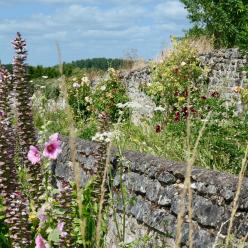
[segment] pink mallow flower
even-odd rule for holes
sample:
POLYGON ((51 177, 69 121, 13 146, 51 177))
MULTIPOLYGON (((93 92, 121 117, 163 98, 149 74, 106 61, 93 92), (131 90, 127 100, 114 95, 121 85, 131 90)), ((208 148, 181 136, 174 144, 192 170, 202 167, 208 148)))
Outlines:
POLYGON ((39 150, 34 146, 30 146, 30 148, 27 156, 29 161, 34 165, 40 162, 41 158, 41 155, 39 150))
POLYGON ((35 239, 35 246, 36 244, 35 248, 49 248, 49 245, 45 239, 39 234, 35 239))
POLYGON ((47 141, 45 144, 45 148, 43 152, 43 155, 48 158, 53 160, 57 159, 57 157, 62 151, 61 146, 60 148, 61 142, 58 132, 54 134, 49 137, 48 143, 47 141))
POLYGON ((57 228, 60 233, 61 237, 66 237, 67 236, 67 232, 63 231, 64 227, 64 225, 65 223, 61 221, 59 221, 58 225, 57 223, 57 228))

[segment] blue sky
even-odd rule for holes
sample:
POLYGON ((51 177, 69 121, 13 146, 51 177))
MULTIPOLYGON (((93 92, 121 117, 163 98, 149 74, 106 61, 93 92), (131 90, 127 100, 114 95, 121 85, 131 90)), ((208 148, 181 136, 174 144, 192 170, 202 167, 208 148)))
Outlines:
POLYGON ((131 49, 135 49, 139 57, 147 59, 156 57, 162 49, 169 46, 170 42, 170 35, 182 35, 184 30, 189 27, 189 22, 186 17, 187 13, 182 4, 177 0, 64 0, 0 0, 0 58, 3 64, 12 62, 13 51, 10 43, 13 39, 17 31, 21 32, 23 36, 27 41, 29 54, 28 63, 35 65, 39 64, 46 65, 54 65, 58 62, 55 43, 59 42, 61 48, 63 60, 67 62, 83 58, 102 57, 124 57, 131 49))

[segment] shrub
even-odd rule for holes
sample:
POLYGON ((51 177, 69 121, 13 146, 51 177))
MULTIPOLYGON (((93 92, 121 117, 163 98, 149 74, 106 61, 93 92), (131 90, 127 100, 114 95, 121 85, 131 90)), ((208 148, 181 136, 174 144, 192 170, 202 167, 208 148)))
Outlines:
POLYGON ((68 101, 74 112, 75 116, 77 120, 85 120, 89 118, 90 117, 92 108, 91 109, 92 104, 92 100, 91 95, 92 90, 89 79, 86 77, 79 78, 75 77, 73 78, 69 78, 68 83, 67 81, 68 89, 68 101))
MULTIPOLYGON (((92 109, 96 116, 102 112, 105 112, 110 119, 111 122, 117 122, 119 117, 120 117, 120 112, 118 107, 117 106, 118 103, 126 103, 128 100, 128 98, 125 86, 119 78, 116 71, 113 68, 109 69, 109 78, 99 83, 96 88, 92 95, 93 104, 92 109)), ((128 111, 125 110, 124 115, 123 113, 123 118, 127 118, 128 116, 128 111)))
POLYGON ((155 70, 153 72, 153 82, 145 88, 146 93, 154 100, 156 104, 161 106, 165 108, 169 117, 175 116, 175 118, 180 114, 186 111, 187 99, 190 93, 191 102, 193 103, 196 98, 200 98, 200 96, 204 95, 204 86, 206 89, 206 85, 204 79, 204 70, 200 67, 199 62, 197 58, 197 51, 191 48, 189 41, 185 39, 179 42, 173 39, 173 49, 168 56, 162 63, 157 65, 155 70))

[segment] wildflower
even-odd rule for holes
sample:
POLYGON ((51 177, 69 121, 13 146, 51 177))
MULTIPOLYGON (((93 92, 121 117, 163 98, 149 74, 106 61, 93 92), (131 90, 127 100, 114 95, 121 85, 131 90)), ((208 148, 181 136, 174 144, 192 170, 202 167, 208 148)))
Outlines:
POLYGON ((88 77, 84 76, 86 77, 82 77, 81 80, 81 85, 85 85, 83 84, 88 85, 90 84, 90 79, 89 81, 88 77))
POLYGON ((35 239, 35 246, 36 244, 35 248, 49 248, 49 245, 45 239, 39 234, 35 239))
POLYGON ((174 96, 179 96, 179 91, 176 91, 174 94, 174 96))
POLYGON ((155 111, 159 111, 164 112, 165 110, 166 109, 161 106, 157 106, 159 107, 155 107, 154 110, 155 111))
POLYGON ((160 123, 159 125, 158 123, 155 127, 155 131, 156 133, 160 133, 162 130, 160 123))
POLYGON ((79 85, 76 81, 75 84, 74 82, 72 86, 74 87, 72 88, 80 88, 80 83, 79 85))
POLYGON ((66 222, 59 221, 58 225, 57 223, 57 228, 60 233, 61 237, 66 237, 67 236, 67 232, 63 231, 65 223, 66 222))
POLYGON ((61 143, 58 133, 52 134, 49 138, 48 142, 45 143, 45 148, 43 152, 43 155, 51 159, 57 159, 57 157, 62 151, 61 146, 60 148, 61 143))
POLYGON ((27 156, 29 161, 34 165, 40 162, 41 160, 41 155, 39 150, 34 146, 30 146, 30 148, 27 156))
POLYGON ((92 98, 88 96, 87 97, 86 95, 85 100, 87 103, 92 103, 92 98))
POLYGON ((181 66, 185 66, 186 64, 186 62, 182 61, 181 64, 181 66))
POLYGON ((31 222, 35 221, 36 220, 37 220, 36 214, 33 212, 32 211, 29 215, 28 220, 31 222))
POLYGON ((177 111, 175 115, 175 119, 174 119, 177 123, 180 119, 180 112, 177 111))
POLYGON ((108 71, 108 73, 113 74, 117 73, 116 72, 114 68, 109 68, 108 71))
POLYGON ((102 91, 106 90, 106 86, 104 85, 103 84, 100 88, 101 92, 102 91))
POLYGON ((4 117, 5 113, 4 115, 4 111, 0 110, 0 117, 4 117))
POLYGON ((119 108, 127 108, 136 109, 136 110, 141 108, 143 107, 140 103, 133 101, 135 102, 127 102, 123 104, 124 103, 118 103, 116 106, 119 108))
POLYGON ((181 96, 178 97, 178 102, 182 102, 185 101, 185 97, 181 96))
POLYGON ((211 93, 211 97, 217 98, 220 97, 220 93, 216 91, 212 92, 211 93))
POLYGON ((108 143, 109 142, 113 139, 118 137, 120 134, 120 133, 116 131, 114 132, 105 132, 101 133, 97 132, 93 138, 92 136, 92 140, 95 141, 103 142, 104 141, 108 143))

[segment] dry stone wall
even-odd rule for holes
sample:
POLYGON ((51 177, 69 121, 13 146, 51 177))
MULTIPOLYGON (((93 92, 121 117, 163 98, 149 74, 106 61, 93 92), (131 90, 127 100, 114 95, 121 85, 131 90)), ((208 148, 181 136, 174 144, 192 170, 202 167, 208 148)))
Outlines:
POLYGON ((223 84, 224 83, 229 87, 240 86, 244 86, 246 83, 246 75, 242 68, 247 64, 247 60, 246 56, 241 53, 238 48, 231 48, 229 49, 222 49, 210 52, 207 54, 203 54, 199 56, 199 58, 203 66, 207 66, 210 70, 209 77, 209 81, 211 85, 223 84))
MULTIPOLYGON (((125 242, 133 245, 132 247, 174 247, 175 243, 176 223, 180 201, 180 194, 183 188, 183 184, 185 172, 185 165, 144 154, 129 151, 124 153, 124 162, 119 163, 114 150, 112 154, 113 174, 114 174, 112 191, 114 196, 114 203, 118 213, 111 211, 108 226, 108 233, 106 237, 106 243, 109 248, 119 247, 118 231, 122 229, 123 218, 125 215, 125 242), (122 199, 122 194, 120 189, 120 185, 124 185, 126 189, 126 196, 122 199), (118 229, 116 227, 116 221, 118 224, 118 229)), ((228 221, 237 185, 238 178, 230 174, 212 171, 206 169, 194 167, 192 174, 192 182, 191 187, 193 191, 193 248, 211 248, 219 235, 219 243, 226 234, 228 221)), ((81 171, 81 185, 84 186, 87 181, 97 172, 97 156, 100 144, 81 140, 77 140, 77 160, 80 165, 81 171)), ((238 204, 238 208, 233 227, 234 247, 238 247, 239 243, 248 234, 248 178, 245 178, 243 182, 240 197, 238 204)), ((57 177, 63 177, 68 180, 73 180, 72 168, 70 162, 68 141, 65 139, 63 143, 63 153, 53 165, 54 179, 57 177)), ((182 233, 182 242, 181 247, 188 247, 188 234, 189 230, 188 215, 187 211, 184 219, 182 233)))

